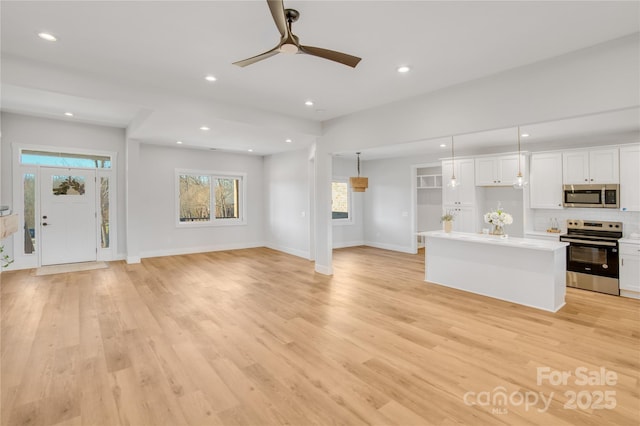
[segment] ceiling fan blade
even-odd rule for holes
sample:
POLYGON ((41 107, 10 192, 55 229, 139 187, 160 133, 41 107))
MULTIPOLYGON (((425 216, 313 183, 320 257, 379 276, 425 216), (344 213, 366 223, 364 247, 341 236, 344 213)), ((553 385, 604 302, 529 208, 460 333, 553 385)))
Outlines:
POLYGON ((359 62, 360 62, 361 58, 350 55, 343 53, 321 48, 314 47, 310 46, 303 46, 299 46, 301 52, 307 54, 319 57, 341 63, 350 67, 355 68, 359 62))
POLYGON ((275 23, 283 39, 288 33, 288 28, 284 10, 283 0, 267 0, 268 4, 270 10, 275 23))
POLYGON ((266 59, 279 53, 280 46, 276 46, 276 47, 268 51, 247 59, 235 62, 233 64, 238 66, 243 67, 247 66, 259 61, 266 59))

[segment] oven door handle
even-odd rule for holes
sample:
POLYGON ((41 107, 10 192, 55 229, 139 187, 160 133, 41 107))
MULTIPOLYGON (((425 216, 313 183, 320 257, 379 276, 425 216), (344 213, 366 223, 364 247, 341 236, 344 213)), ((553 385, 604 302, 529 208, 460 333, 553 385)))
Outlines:
POLYGON ((589 241, 576 239, 566 238, 561 238, 560 241, 563 242, 571 242, 575 243, 591 245, 602 246, 616 247, 617 243, 616 242, 596 241, 589 241))

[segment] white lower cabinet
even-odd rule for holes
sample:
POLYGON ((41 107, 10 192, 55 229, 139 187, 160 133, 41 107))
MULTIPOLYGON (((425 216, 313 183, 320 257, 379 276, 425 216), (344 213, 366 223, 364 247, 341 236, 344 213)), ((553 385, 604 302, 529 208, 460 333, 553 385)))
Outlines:
POLYGON ((620 256, 619 255, 620 262, 619 277, 620 295, 629 297, 640 298, 640 244, 630 243, 621 243, 619 244, 620 256))

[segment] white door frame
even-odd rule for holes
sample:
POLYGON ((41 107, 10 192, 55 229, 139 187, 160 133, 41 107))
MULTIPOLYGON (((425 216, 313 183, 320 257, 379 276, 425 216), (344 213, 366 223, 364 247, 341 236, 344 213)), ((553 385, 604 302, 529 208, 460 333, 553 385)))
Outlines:
POLYGON ((418 230, 417 191, 417 171, 419 168, 434 167, 442 166, 440 162, 432 162, 430 163, 424 163, 411 165, 411 214, 411 236, 412 234, 411 252, 415 254, 418 252, 417 234, 418 230))
MULTIPOLYGON (((40 165, 22 164, 20 160, 22 151, 27 150, 86 155, 106 156, 111 158, 111 168, 106 169, 92 168, 85 168, 85 170, 95 170, 97 179, 96 186, 96 210, 100 215, 100 205, 99 190, 101 177, 109 178, 109 248, 101 248, 100 237, 100 226, 102 218, 98 216, 96 223, 97 238, 96 242, 97 252, 97 260, 109 261, 117 259, 117 238, 118 226, 117 217, 118 207, 117 202, 118 196, 117 172, 118 168, 117 159, 117 152, 86 149, 71 147, 65 147, 41 145, 35 145, 12 143, 13 208, 14 212, 19 214, 21 221, 20 230, 24 224, 24 197, 23 176, 26 172, 34 174, 36 179, 35 190, 35 219, 38 224, 41 217, 40 188, 39 190, 41 180, 40 165)), ((38 235, 35 254, 24 254, 24 240, 22 231, 13 235, 13 257, 15 261, 9 269, 25 269, 41 267, 41 250, 37 247, 42 237, 38 235)), ((41 167, 69 169, 69 167, 45 165, 41 167)), ((78 166, 74 169, 83 169, 78 166)))

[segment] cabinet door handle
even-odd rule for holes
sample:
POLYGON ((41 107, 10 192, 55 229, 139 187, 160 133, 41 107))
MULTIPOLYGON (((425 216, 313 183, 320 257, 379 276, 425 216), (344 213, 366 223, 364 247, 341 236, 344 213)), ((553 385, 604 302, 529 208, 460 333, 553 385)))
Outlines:
POLYGON ((621 261, 621 266, 624 266, 624 258, 622 258, 621 261))
POLYGON ((584 179, 586 183, 588 180, 588 179, 584 179))

